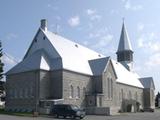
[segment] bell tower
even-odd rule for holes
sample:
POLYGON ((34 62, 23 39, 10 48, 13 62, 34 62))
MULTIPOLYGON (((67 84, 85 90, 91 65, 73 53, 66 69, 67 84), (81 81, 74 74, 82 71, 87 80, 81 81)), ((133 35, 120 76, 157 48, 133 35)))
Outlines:
POLYGON ((133 62, 133 52, 130 41, 128 35, 125 24, 124 19, 123 21, 122 28, 121 32, 120 39, 117 52, 116 51, 117 57, 117 61, 119 62, 130 71, 131 71, 133 64, 132 66, 133 62))

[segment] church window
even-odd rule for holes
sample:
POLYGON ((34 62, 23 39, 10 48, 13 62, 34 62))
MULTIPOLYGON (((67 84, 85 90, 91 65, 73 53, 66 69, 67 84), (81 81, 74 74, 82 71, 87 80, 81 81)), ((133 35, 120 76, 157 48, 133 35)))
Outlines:
POLYGON ((141 96, 140 96, 142 104, 143 104, 143 93, 141 93, 141 96))
POLYGON ((111 89, 111 98, 113 98, 113 80, 111 78, 111 87, 110 85, 111 89))
POLYGON ((123 100, 124 99, 123 90, 122 88, 121 90, 121 99, 123 100))
POLYGON ((154 101, 154 92, 155 91, 151 90, 151 98, 152 96, 151 100, 154 101))
POLYGON ((19 91, 19 98, 22 98, 23 94, 23 92, 21 88, 19 91))
POLYGON ((17 90, 15 88, 14 93, 14 98, 17 98, 17 90))
POLYGON ((43 39, 44 41, 46 37, 44 35, 43 39))
POLYGON ((28 88, 25 88, 25 90, 24 97, 27 98, 28 96, 28 88))
POLYGON ((86 89, 87 88, 83 87, 83 94, 85 97, 86 93, 86 89))
POLYGON ((136 91, 135 96, 135 100, 138 101, 138 95, 136 91))
POLYGON ((123 94, 123 99, 126 99, 126 95, 124 91, 123 94))
POLYGON ((77 93, 76 98, 80 98, 80 89, 78 85, 77 89, 77 93))
POLYGON ((107 84, 108 88, 107 90, 109 91, 107 91, 108 95, 108 99, 112 99, 113 95, 113 80, 110 78, 107 79, 107 83, 108 85, 107 84))
POLYGON ((22 89, 22 97, 25 98, 25 89, 22 89))
POLYGON ((100 95, 99 100, 99 105, 101 108, 102 104, 102 97, 100 95))
POLYGON ((121 90, 119 93, 119 101, 121 101, 121 90))
POLYGON ((110 99, 110 79, 109 78, 107 79, 108 83, 108 99, 110 99))
POLYGON ((73 98, 74 96, 74 90, 72 84, 70 87, 70 98, 73 98))
POLYGON ((28 90, 29 95, 27 96, 33 97, 33 87, 31 85, 29 92, 28 90))
POLYGON ((9 93, 10 98, 14 97, 13 96, 13 90, 11 89, 10 88, 9 93))
POLYGON ((130 90, 129 93, 129 99, 132 99, 132 95, 130 90))

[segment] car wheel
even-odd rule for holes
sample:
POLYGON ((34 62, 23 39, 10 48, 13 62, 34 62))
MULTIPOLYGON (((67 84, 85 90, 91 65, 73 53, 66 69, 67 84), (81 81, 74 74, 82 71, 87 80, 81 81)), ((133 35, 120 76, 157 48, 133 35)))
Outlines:
POLYGON ((60 115, 56 114, 56 118, 59 118, 59 116, 60 115))
POLYGON ((83 116, 80 116, 80 119, 83 119, 83 116))
POLYGON ((72 115, 74 116, 71 116, 72 119, 76 119, 76 116, 72 115))

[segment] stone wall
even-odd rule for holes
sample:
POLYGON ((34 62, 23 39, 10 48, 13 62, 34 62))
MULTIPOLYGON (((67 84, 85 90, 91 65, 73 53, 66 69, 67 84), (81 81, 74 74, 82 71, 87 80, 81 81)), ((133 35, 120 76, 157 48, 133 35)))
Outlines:
POLYGON ((119 106, 119 110, 126 109, 122 107, 125 107, 122 105, 122 101, 125 100, 134 100, 140 103, 140 108, 143 108, 144 105, 143 100, 143 89, 141 88, 131 86, 119 83, 116 84, 116 89, 117 93, 116 94, 117 98, 116 102, 117 100, 117 106, 119 106))
POLYGON ((50 86, 51 87, 50 85, 51 83, 50 79, 50 75, 48 71, 45 71, 41 70, 40 73, 40 77, 39 81, 40 79, 39 84, 39 99, 49 99, 51 96, 50 90, 51 92, 50 88, 51 90, 50 86))
POLYGON ((63 70, 63 95, 64 103, 71 104, 75 104, 79 106, 84 107, 86 106, 85 95, 87 94, 91 94, 92 92, 92 81, 90 76, 85 75, 69 71, 65 70, 63 70), (71 95, 71 86, 73 86, 73 98, 71 95), (78 88, 77 90, 78 86, 80 90, 79 97, 78 96, 78 88))
POLYGON ((38 98, 38 95, 36 91, 38 90, 38 87, 35 85, 38 83, 39 75, 39 71, 31 71, 29 72, 20 73, 16 74, 8 75, 6 79, 7 79, 6 84, 6 110, 23 111, 31 111, 35 109, 36 98, 38 98))
POLYGON ((155 108, 155 103, 154 94, 154 90, 149 88, 146 88, 143 90, 144 94, 144 109, 155 108))
POLYGON ((51 71, 50 74, 50 86, 49 84, 50 91, 51 97, 50 95, 51 99, 59 99, 63 98, 63 93, 62 95, 63 89, 63 80, 62 80, 63 78, 62 74, 62 70, 53 70, 55 71, 51 71))

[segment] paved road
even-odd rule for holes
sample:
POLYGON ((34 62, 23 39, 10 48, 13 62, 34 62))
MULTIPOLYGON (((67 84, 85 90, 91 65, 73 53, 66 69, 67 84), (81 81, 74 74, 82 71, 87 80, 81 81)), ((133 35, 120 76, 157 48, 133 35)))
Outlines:
MULTIPOLYGON (((111 116, 99 116, 91 115, 87 116, 82 120, 160 120, 160 111, 158 112, 150 113, 144 112, 146 113, 132 113, 128 114, 126 113, 121 115, 111 116)), ((0 120, 63 120, 65 119, 57 119, 50 117, 35 117, 37 118, 33 117, 20 117, 16 116, 4 115, 0 115, 0 120)), ((71 120, 69 118, 65 120, 71 120)))

